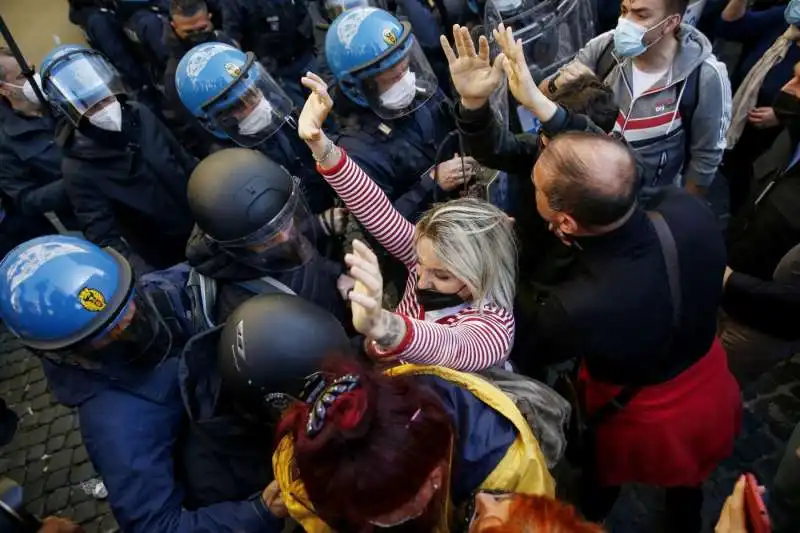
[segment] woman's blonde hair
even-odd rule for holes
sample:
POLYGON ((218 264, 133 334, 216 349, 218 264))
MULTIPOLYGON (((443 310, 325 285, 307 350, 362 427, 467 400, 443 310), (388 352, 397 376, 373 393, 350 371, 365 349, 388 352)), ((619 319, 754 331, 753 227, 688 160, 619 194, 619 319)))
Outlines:
POLYGON ((437 205, 425 213, 416 225, 415 244, 425 236, 432 241, 438 257, 447 270, 464 282, 473 296, 473 305, 480 309, 489 302, 511 311, 513 307, 517 275, 517 248, 511 219, 501 210, 486 201, 473 198, 462 198, 437 205))

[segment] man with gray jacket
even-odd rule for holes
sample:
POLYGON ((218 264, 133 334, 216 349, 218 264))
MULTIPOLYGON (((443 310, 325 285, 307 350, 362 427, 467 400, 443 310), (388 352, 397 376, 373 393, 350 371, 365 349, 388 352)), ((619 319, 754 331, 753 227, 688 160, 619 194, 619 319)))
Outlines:
POLYGON ((730 118, 731 92, 726 67, 713 56, 711 44, 696 28, 680 23, 689 0, 623 0, 617 28, 591 40, 577 55, 574 61, 542 83, 542 91, 550 95, 562 84, 588 72, 596 74, 614 91, 620 111, 615 128, 641 156, 645 165, 644 186, 662 186, 673 183, 684 184, 688 190, 696 194, 703 194, 714 178, 725 148, 725 137, 730 118))

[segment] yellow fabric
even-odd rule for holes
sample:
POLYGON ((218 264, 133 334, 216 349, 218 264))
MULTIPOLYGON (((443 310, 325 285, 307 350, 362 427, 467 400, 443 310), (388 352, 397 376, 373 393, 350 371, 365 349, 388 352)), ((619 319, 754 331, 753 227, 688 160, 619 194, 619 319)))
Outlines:
MULTIPOLYGON (((406 364, 386 370, 388 376, 409 375, 432 375, 454 383, 464 388, 512 422, 518 433, 517 439, 509 448, 505 456, 479 488, 489 490, 496 490, 554 497, 555 487, 538 444, 527 422, 512 400, 495 386, 479 376, 439 367, 406 364)), ((332 529, 315 515, 302 482, 294 476, 293 438, 286 436, 279 444, 273 457, 273 470, 291 517, 309 533, 332 533, 332 529)), ((449 533, 449 521, 444 518, 436 533, 449 533)), ((449 515, 449 508, 444 514, 449 515)))

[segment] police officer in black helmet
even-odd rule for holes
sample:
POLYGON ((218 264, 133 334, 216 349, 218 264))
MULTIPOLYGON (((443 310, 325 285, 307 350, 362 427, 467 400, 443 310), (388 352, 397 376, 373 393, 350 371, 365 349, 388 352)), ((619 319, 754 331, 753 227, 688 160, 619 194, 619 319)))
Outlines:
POLYGON ((349 340, 340 322, 328 312, 300 298, 285 294, 271 294, 252 297, 232 312, 224 326, 218 326, 197 336, 187 344, 180 361, 181 389, 190 422, 188 431, 192 433, 184 441, 192 444, 182 447, 180 464, 185 471, 179 473, 186 481, 188 507, 201 507, 224 501, 237 501, 258 495, 267 502, 266 488, 272 479, 271 450, 273 446, 273 428, 282 410, 293 400, 303 400, 314 388, 322 360, 329 355, 347 356, 350 352, 349 340))
POLYGON ((330 244, 331 234, 343 231, 346 217, 345 210, 328 211, 335 216, 313 216, 308 209, 297 179, 260 152, 241 148, 232 148, 219 151, 209 156, 199 164, 191 176, 188 187, 189 203, 196 225, 187 245, 186 256, 194 271, 190 281, 201 307, 195 315, 204 319, 207 327, 224 322, 230 312, 245 300, 256 294, 277 293, 297 295, 322 307, 341 321, 347 323, 345 297, 354 282, 344 272, 344 265, 326 258, 320 252, 330 244))

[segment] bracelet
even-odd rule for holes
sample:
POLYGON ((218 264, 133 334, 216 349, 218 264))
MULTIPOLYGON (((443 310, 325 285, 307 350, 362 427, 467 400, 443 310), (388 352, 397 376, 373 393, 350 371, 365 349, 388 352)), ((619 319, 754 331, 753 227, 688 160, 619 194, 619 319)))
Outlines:
POLYGON ((321 163, 325 161, 330 157, 334 150, 335 146, 332 140, 328 139, 328 142, 323 151, 322 155, 318 158, 312 151, 312 156, 317 163, 321 163))

